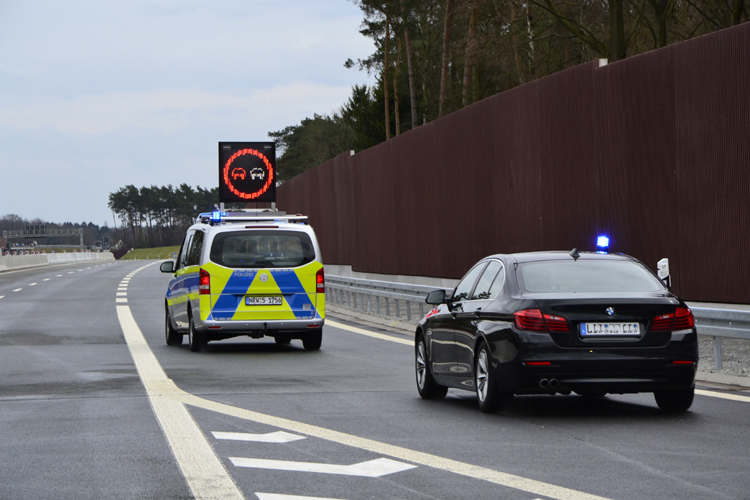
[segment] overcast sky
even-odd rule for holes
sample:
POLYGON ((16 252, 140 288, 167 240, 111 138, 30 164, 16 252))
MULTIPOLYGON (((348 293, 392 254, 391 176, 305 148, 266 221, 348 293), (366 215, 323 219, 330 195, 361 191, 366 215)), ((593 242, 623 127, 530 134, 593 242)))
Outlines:
POLYGON ((199 0, 68 1, 0 0, 0 216, 12 213, 29 219, 38 217, 50 222, 89 222, 114 224, 107 206, 108 194, 125 185, 218 185, 218 141, 265 141, 269 131, 279 130, 314 114, 327 114, 345 104, 353 84, 372 83, 367 74, 342 67, 346 58, 363 58, 375 50, 370 40, 358 34, 362 16, 357 6, 346 0, 199 0))

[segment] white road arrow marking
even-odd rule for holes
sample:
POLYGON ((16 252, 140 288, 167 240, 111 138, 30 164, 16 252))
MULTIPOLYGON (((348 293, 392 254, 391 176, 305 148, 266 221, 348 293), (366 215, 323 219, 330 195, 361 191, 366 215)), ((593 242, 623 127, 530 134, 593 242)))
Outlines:
POLYGON ((258 500, 341 500, 343 499, 338 499, 318 497, 314 497, 291 495, 264 493, 256 492, 255 494, 258 498, 258 500))
POLYGON ((225 440, 230 440, 256 442, 273 443, 285 443, 305 439, 305 437, 281 431, 280 431, 263 434, 239 433, 233 432, 211 432, 216 439, 225 440))
POLYGON ((316 473, 333 474, 374 478, 415 468, 416 466, 384 458, 377 459, 346 466, 341 465, 305 462, 297 462, 274 460, 228 457, 236 467, 242 467, 316 473))

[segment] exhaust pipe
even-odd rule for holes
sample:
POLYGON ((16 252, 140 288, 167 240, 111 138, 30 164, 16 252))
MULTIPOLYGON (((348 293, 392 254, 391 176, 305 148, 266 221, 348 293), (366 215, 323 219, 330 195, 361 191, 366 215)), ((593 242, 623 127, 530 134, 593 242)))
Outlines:
POLYGON ((559 383, 558 379, 550 379, 549 382, 549 387, 552 389, 556 389, 558 386, 559 388, 559 383))
POLYGON ((550 381, 547 379, 541 379, 539 382, 539 387, 543 389, 546 389, 550 387, 550 381))

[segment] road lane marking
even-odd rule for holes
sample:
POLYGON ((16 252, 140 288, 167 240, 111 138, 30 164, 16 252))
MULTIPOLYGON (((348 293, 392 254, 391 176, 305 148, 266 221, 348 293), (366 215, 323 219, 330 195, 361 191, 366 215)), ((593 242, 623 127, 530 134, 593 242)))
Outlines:
POLYGON ((42 281, 48 281, 52 278, 46 278, 42 281))
POLYGON ((259 500, 344 500, 340 499, 317 497, 278 494, 256 492, 255 494, 259 500))
POLYGON ((176 396, 181 392, 166 375, 147 343, 133 317, 129 306, 118 306, 117 315, 127 343, 142 382, 146 389, 151 406, 193 495, 197 499, 244 499, 243 495, 233 481, 185 406, 176 396))
POLYGON ((127 296, 127 292, 118 292, 120 291, 116 292, 116 296, 127 296))
POLYGON ((696 389, 694 393, 704 396, 730 400, 742 402, 750 403, 750 397, 732 394, 710 391, 696 389))
POLYGON ((70 272, 66 273, 68 274, 74 274, 74 272, 72 271, 70 272))
POLYGON ((145 340, 128 306, 117 305, 117 312, 119 321, 139 375, 162 427, 195 498, 224 498, 242 498, 241 494, 223 467, 195 422, 185 408, 185 404, 258 423, 264 424, 294 433, 315 437, 415 464, 429 467, 558 500, 607 500, 599 496, 430 454, 292 420, 240 408, 195 396, 178 388, 167 376, 145 340), (208 483, 219 485, 205 488, 208 483), (188 445, 201 450, 194 450, 188 445), (184 412, 179 409, 180 403, 184 412))
POLYGON ((118 293, 120 291, 127 291, 127 287, 120 287, 122 288, 117 288, 118 293))
POLYGON ((416 468, 416 466, 385 458, 381 458, 373 460, 350 465, 342 465, 319 463, 246 458, 228 457, 235 466, 240 467, 314 473, 342 475, 374 478, 392 474, 416 468))
POLYGON ((279 431, 262 434, 243 433, 233 432, 220 432, 212 431, 214 438, 221 440, 229 440, 255 442, 272 443, 277 443, 282 444, 304 439, 306 439, 306 437, 288 433, 283 431, 279 431))
POLYGON ((414 341, 410 340, 373 332, 363 329, 346 325, 326 319, 325 324, 333 327, 347 330, 355 333, 379 339, 407 345, 414 346, 414 341))
POLYGON ((6 296, 0 296, 0 299, 4 298, 6 296))
POLYGON ((38 284, 36 283, 32 283, 27 286, 35 286, 38 284))
POLYGON ((117 297, 116 299, 116 303, 126 303, 128 302, 127 298, 117 297))
POLYGON ((23 290, 23 288, 19 288, 12 290, 12 292, 18 292, 23 290))

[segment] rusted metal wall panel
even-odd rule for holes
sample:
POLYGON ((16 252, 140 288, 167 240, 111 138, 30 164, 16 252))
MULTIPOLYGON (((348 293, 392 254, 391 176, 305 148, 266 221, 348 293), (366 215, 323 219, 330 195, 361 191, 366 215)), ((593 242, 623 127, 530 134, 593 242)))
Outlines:
MULTIPOLYGON (((675 177, 675 127, 673 69, 673 53, 670 47, 595 69, 594 77, 597 109, 595 113, 596 145, 599 182, 597 192, 600 217, 598 231, 609 236, 611 249, 637 257, 654 270, 659 258, 668 257, 674 270, 681 268, 676 227, 677 214, 675 177)), ((675 275, 676 292, 682 281, 675 275)))
POLYGON ((459 278, 479 258, 494 253, 576 248, 593 251, 597 234, 608 234, 613 250, 631 254, 653 269, 660 258, 669 257, 676 291, 688 300, 750 303, 750 268, 744 254, 750 234, 750 157, 750 23, 602 67, 594 61, 494 96, 354 156, 343 155, 279 186, 279 207, 310 214, 324 248, 329 248, 326 262, 352 265, 354 271, 459 278))
POLYGON ((750 267, 748 253, 750 238, 750 54, 750 24, 745 24, 674 46, 675 76, 677 182, 678 218, 671 223, 678 225, 681 263, 679 277, 683 294, 695 300, 750 303, 750 267))
POLYGON ((599 63, 593 62, 554 75, 538 81, 538 96, 539 102, 537 118, 539 126, 538 146, 541 177, 539 200, 542 211, 540 215, 541 245, 536 248, 551 249, 573 249, 590 250, 592 245, 591 237, 598 229, 597 189, 598 173, 594 147, 595 128, 592 118, 596 99, 593 84, 593 72, 599 63))

